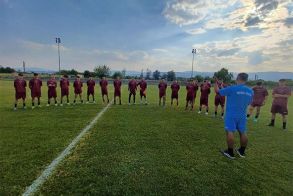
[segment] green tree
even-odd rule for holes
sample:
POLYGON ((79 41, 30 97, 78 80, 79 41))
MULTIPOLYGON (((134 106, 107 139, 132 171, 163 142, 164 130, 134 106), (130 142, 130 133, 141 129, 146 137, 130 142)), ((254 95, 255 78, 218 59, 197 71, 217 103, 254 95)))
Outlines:
POLYGON ((83 75, 84 75, 85 78, 89 78, 91 76, 91 72, 89 70, 85 70, 83 75))
POLYGON ((168 72, 167 73, 167 80, 170 81, 174 81, 176 78, 176 73, 172 70, 168 72))
POLYGON ((0 73, 14 73, 15 71, 13 68, 0 66, 0 73))
POLYGON ((200 75, 197 75, 193 78, 199 82, 201 82, 205 79, 200 75))
POLYGON ((118 71, 116 72, 114 72, 112 76, 113 80, 114 79, 118 77, 123 78, 123 76, 122 72, 118 71))
POLYGON ((153 71, 153 77, 155 80, 159 80, 160 78, 160 74, 161 74, 157 69, 154 73, 153 71))
POLYGON ((100 78, 104 77, 108 77, 110 74, 110 68, 106 65, 101 65, 103 66, 99 66, 95 67, 94 72, 96 76, 100 78))
POLYGON ((229 83, 231 82, 233 78, 233 74, 231 73, 229 73, 228 69, 224 68, 223 68, 217 72, 214 73, 214 76, 215 78, 223 80, 225 83, 229 83))

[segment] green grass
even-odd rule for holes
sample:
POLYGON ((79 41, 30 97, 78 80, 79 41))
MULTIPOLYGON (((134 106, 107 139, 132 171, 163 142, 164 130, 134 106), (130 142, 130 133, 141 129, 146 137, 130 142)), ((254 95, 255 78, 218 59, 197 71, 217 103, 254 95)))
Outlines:
MULTIPOLYGON (((288 132, 282 132, 281 127, 281 120, 278 115, 276 128, 270 128, 266 126, 270 119, 270 110, 271 98, 263 109, 258 123, 249 122, 248 127, 249 144, 246 158, 232 161, 226 159, 218 152, 220 148, 225 148, 225 134, 222 120, 184 110, 185 88, 180 89, 180 108, 162 108, 157 105, 157 90, 155 86, 151 86, 148 90, 149 105, 132 105, 112 106, 82 140, 72 154, 64 160, 49 179, 41 188, 38 193, 44 195, 81 195, 85 194, 100 195, 113 195, 117 194, 138 195, 196 195, 200 194, 217 195, 250 195, 254 194, 269 195, 292 195, 293 191, 292 167, 293 159, 293 132, 292 115, 288 116, 288 132)), ((53 159, 61 152, 102 107, 98 88, 96 92, 98 99, 98 105, 84 105, 43 108, 32 110, 12 112, 12 101, 13 95, 12 82, 0 81, 0 92, 6 92, 0 95, 0 112, 1 116, 0 131, 0 195, 10 195, 21 194, 53 159)), ((123 92, 123 103, 127 102, 127 93, 124 85, 123 92)), ((289 112, 293 111, 293 102, 290 98, 289 112)), ((210 95, 210 103, 212 106, 214 95, 210 95)))

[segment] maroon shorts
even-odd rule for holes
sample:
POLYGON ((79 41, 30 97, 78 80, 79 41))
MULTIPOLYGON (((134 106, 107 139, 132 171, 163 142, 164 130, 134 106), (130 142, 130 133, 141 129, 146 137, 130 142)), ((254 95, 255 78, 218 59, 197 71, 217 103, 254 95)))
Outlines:
POLYGON ((278 113, 282 115, 288 115, 288 110, 287 106, 283 105, 275 105, 273 104, 271 108, 271 113, 278 113))
POLYGON ((121 90, 115 90, 114 93, 114 97, 118 97, 116 96, 121 97, 121 90))
POLYGON ((107 95, 108 95, 108 93, 107 89, 101 89, 102 96, 107 95))
POLYGON ((94 95, 94 90, 88 90, 87 93, 87 95, 94 95))
POLYGON ((31 92, 31 97, 33 98, 37 98, 41 97, 41 92, 31 92))
POLYGON ((15 92, 15 97, 17 100, 20 99, 26 99, 26 92, 17 92, 16 94, 15 92))
POLYGON ((172 92, 171 97, 171 99, 178 99, 178 93, 176 93, 172 92))
POLYGON ((68 96, 69 94, 69 89, 61 89, 61 96, 63 97, 64 96, 68 96))
POLYGON ((166 94, 165 92, 164 92, 159 92, 159 97, 161 98, 167 95, 166 94))
POLYGON ((186 101, 190 101, 188 102, 193 101, 194 101, 194 96, 192 95, 187 95, 186 97, 186 101))
POLYGON ((221 105, 223 108, 225 104, 225 97, 221 96, 216 95, 218 96, 215 97, 215 103, 214 101, 215 106, 217 106, 221 105))
POLYGON ((204 105, 207 106, 208 106, 208 97, 201 97, 200 100, 200 106, 204 105))
POLYGON ((75 89, 74 92, 76 94, 82 94, 82 90, 80 89, 75 89))
POLYGON ((141 91, 143 90, 140 90, 140 96, 142 97, 146 97, 146 91, 145 90, 141 91))
POLYGON ((51 98, 56 98, 57 97, 57 93, 56 90, 48 90, 48 96, 49 100, 51 98))

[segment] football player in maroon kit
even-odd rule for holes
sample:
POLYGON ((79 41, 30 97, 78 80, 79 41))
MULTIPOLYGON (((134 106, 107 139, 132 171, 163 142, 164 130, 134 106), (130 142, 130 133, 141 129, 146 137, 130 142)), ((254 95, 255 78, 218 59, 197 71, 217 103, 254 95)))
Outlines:
POLYGON ((263 86, 261 81, 258 81, 256 85, 252 89, 254 92, 254 94, 252 102, 249 108, 249 113, 247 115, 247 120, 252 114, 255 107, 256 109, 256 114, 254 118, 254 122, 257 122, 260 114, 261 107, 264 106, 265 103, 267 99, 268 93, 267 89, 264 87, 263 86))
POLYGON ((93 80, 92 76, 90 76, 88 81, 87 82, 87 102, 85 103, 89 103, 89 98, 91 94, 93 102, 93 103, 97 103, 95 101, 95 80, 93 80))
POLYGON ((167 84, 164 79, 161 79, 160 83, 158 84, 159 94, 159 106, 161 106, 161 101, 163 98, 163 107, 165 107, 166 99, 166 94, 167 84))
POLYGON ((288 100, 291 95, 291 89, 287 86, 286 85, 286 81, 285 79, 281 79, 280 81, 279 79, 279 86, 274 88, 273 91, 272 96, 273 94, 273 101, 271 109, 272 116, 271 119, 271 123, 267 126, 271 126, 274 127, 275 123, 275 117, 277 113, 281 114, 283 119, 283 130, 287 130, 286 128, 287 122, 286 117, 287 119, 288 111, 288 100))
POLYGON ((143 77, 140 82, 139 81, 138 85, 140 88, 140 103, 143 104, 143 97, 144 99, 144 103, 145 105, 149 104, 147 102, 146 89, 147 91, 147 83, 143 77))
POLYGON ((129 106, 131 101, 131 96, 133 96, 133 104, 135 104, 135 99, 137 87, 137 83, 135 79, 133 78, 129 81, 128 85, 129 97, 128 102, 129 106))
POLYGON ((105 77, 101 77, 103 78, 101 79, 99 85, 100 83, 102 98, 104 104, 105 102, 104 96, 108 97, 107 98, 107 103, 109 103, 108 91, 107 86, 108 86, 108 82, 105 77))
POLYGON ((190 80, 188 84, 186 86, 187 93, 186 98, 186 105, 185 110, 189 109, 188 108, 189 103, 191 106, 191 110, 193 110, 194 106, 195 99, 196 93, 198 89, 198 87, 195 81, 191 80, 190 80))
POLYGON ((116 97, 120 98, 119 99, 119 103, 120 105, 122 104, 121 101, 121 89, 122 83, 119 76, 114 80, 113 84, 114 86, 114 104, 116 104, 116 97))
POLYGON ((61 95, 60 107, 61 106, 63 106, 63 97, 66 96, 67 100, 67 104, 70 105, 69 100, 69 84, 68 75, 63 75, 63 76, 60 81, 61 95))
POLYGON ((175 80, 171 85, 171 89, 172 93, 171 94, 171 106, 173 106, 173 100, 176 99, 176 104, 177 108, 179 104, 178 97, 178 93, 180 89, 180 86, 177 80, 175 80))
POLYGON ((19 99, 22 99, 23 107, 23 109, 26 109, 26 102, 25 104, 26 96, 26 88, 27 84, 23 77, 23 74, 21 73, 19 73, 17 77, 14 81, 15 95, 15 99, 14 110, 17 110, 17 104, 19 99))
POLYGON ((55 106, 57 106, 57 92, 56 90, 57 86, 57 82, 55 78, 55 76, 56 75, 52 74, 50 79, 47 81, 48 91, 48 101, 47 106, 50 106, 50 100, 53 98, 55 102, 55 106))
POLYGON ((29 88, 31 89, 32 105, 32 109, 34 109, 35 105, 35 99, 37 98, 38 103, 38 107, 41 107, 40 103, 41 91, 42 82, 39 78, 39 75, 36 73, 34 73, 34 77, 29 81, 29 88))
POLYGON ((199 111, 198 113, 200 114, 202 110, 202 107, 205 107, 206 111, 206 113, 204 114, 208 115, 209 109, 208 103, 209 99, 209 95, 211 91, 210 90, 211 86, 208 80, 205 80, 203 84, 201 84, 200 89, 201 90, 200 103, 199 111))
MULTIPOLYGON (((223 120, 224 116, 225 100, 225 96, 221 96, 219 93, 219 91, 216 91, 216 89, 214 89, 215 91, 215 101, 214 99, 215 108, 214 117, 217 117, 218 111, 218 107, 220 104, 221 108, 221 117, 223 120)), ((219 90, 226 87, 225 86, 225 85, 222 80, 217 80, 219 79, 215 78, 215 82, 216 84, 214 85, 217 85, 219 90)))
POLYGON ((76 100, 79 95, 80 102, 83 103, 82 95, 82 91, 83 83, 80 78, 81 77, 77 75, 76 78, 76 79, 73 84, 75 96, 73 103, 74 104, 76 104, 76 100))

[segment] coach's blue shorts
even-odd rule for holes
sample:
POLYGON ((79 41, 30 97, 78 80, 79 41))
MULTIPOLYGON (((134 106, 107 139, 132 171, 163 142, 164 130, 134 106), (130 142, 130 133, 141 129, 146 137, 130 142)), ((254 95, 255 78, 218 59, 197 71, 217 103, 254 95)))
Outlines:
POLYGON ((238 132, 245 133, 246 131, 246 125, 247 121, 246 116, 242 117, 232 117, 226 116, 225 119, 225 129, 227 132, 231 132, 240 131, 238 132))

